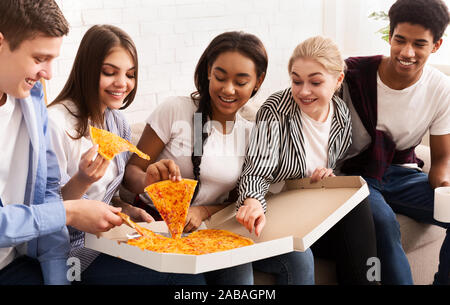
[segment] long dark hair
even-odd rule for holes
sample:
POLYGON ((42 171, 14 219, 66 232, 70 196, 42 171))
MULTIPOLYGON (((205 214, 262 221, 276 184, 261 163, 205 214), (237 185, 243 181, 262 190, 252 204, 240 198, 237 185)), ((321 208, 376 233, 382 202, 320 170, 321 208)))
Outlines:
POLYGON ((132 40, 129 35, 119 28, 111 25, 95 25, 88 30, 81 41, 71 72, 67 81, 63 89, 50 106, 58 104, 65 100, 69 99, 75 103, 77 110, 76 114, 64 105, 71 114, 76 118, 78 122, 76 126, 77 135, 73 138, 78 139, 84 136, 87 132, 90 119, 94 125, 102 127, 104 122, 101 110, 99 96, 99 89, 100 75, 104 60, 108 55, 112 48, 119 46, 128 51, 133 59, 135 70, 135 84, 134 88, 124 100, 124 105, 119 109, 126 109, 132 102, 136 94, 138 81, 138 60, 136 48, 132 40))
MULTIPOLYGON (((267 54, 264 46, 260 39, 254 35, 242 32, 233 31, 221 34, 213 39, 203 53, 198 62, 195 71, 194 80, 197 91, 193 92, 191 95, 192 100, 199 106, 193 118, 197 115, 201 114, 201 138, 195 136, 196 132, 194 131, 194 147, 191 158, 193 165, 193 169, 194 179, 198 181, 197 187, 194 194, 192 201, 193 202, 197 195, 201 184, 200 177, 200 166, 202 159, 202 152, 197 155, 195 147, 201 147, 203 149, 209 134, 205 131, 205 126, 212 115, 211 98, 209 92, 209 85, 208 72, 219 55, 225 52, 235 51, 250 59, 255 63, 257 78, 266 73, 268 62, 267 54)), ((257 92, 254 90, 252 96, 257 92)), ((194 119, 194 129, 196 125, 194 119)))

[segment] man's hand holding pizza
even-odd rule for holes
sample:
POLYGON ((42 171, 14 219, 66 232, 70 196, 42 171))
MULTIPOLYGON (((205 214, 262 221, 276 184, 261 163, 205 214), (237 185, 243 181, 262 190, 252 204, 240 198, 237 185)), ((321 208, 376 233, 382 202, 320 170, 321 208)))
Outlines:
POLYGON ((65 200, 64 205, 66 212, 66 225, 72 226, 82 231, 95 234, 99 232, 104 232, 109 230, 115 226, 120 226, 122 223, 122 218, 116 214, 121 211, 121 207, 114 207, 102 202, 93 200, 65 200))

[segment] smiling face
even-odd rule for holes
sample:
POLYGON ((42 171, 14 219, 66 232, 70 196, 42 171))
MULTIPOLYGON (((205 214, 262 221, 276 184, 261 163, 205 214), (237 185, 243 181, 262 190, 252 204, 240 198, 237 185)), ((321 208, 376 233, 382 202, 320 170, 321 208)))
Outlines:
POLYGON ((290 73, 292 83, 291 84, 293 98, 302 111, 315 120, 321 122, 325 121, 328 115, 329 108, 329 104, 335 92, 339 87, 343 80, 345 74, 341 73, 337 76, 328 72, 323 65, 312 59, 308 58, 298 58, 293 63, 290 73))
POLYGON ((62 42, 62 37, 49 37, 38 34, 32 39, 23 41, 18 48, 11 52, 9 44, 0 32, 0 96, 5 93, 17 98, 25 98, 29 96, 31 90, 36 82, 41 78, 48 80, 52 78, 52 70, 51 66, 54 58, 59 56, 60 49, 62 42))
POLYGON ((135 65, 132 57, 128 51, 121 47, 114 47, 105 58, 101 70, 99 89, 99 97, 103 112, 107 108, 114 109, 118 109, 122 107, 125 99, 128 95, 135 87, 136 82, 135 79, 135 65))
POLYGON ((212 115, 212 119, 220 122, 224 125, 226 121, 234 121, 236 112, 247 103, 255 89, 262 85, 263 75, 258 79, 254 62, 249 58, 238 52, 231 51, 220 54, 209 69, 208 75, 209 81, 209 93, 211 97, 212 115))
POLYGON ((433 36, 430 30, 425 29, 423 26, 409 23, 399 23, 395 28, 391 36, 389 41, 391 45, 389 66, 388 71, 391 79, 400 79, 409 80, 410 83, 417 81, 420 77, 424 66, 429 56, 433 53, 437 51, 442 43, 442 39, 433 44, 433 36))

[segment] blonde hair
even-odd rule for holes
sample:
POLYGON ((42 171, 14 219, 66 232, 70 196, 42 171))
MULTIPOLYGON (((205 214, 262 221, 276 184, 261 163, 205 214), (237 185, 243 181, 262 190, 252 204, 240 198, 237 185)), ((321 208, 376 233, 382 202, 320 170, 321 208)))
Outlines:
POLYGON ((300 58, 309 58, 314 60, 323 65, 330 74, 338 76, 341 73, 345 71, 346 65, 344 61, 337 45, 329 38, 324 37, 320 36, 316 36, 308 39, 299 44, 295 49, 289 61, 288 68, 290 74, 293 65, 296 60, 300 58))

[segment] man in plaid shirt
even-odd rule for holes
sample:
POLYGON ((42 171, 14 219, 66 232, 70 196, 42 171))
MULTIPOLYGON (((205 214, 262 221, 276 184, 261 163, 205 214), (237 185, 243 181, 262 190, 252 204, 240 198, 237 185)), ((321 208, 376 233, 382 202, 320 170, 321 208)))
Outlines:
POLYGON ((390 57, 377 56, 348 58, 346 61, 348 68, 343 92, 343 96, 352 112, 353 130, 353 145, 349 150, 348 157, 341 169, 342 173, 363 176, 369 185, 371 206, 376 229, 378 255, 381 262, 381 276, 383 284, 413 284, 410 267, 405 253, 402 248, 399 226, 394 213, 401 213, 421 222, 434 224, 446 228, 447 233, 440 252, 440 262, 438 271, 435 276, 434 284, 449 284, 450 268, 450 243, 449 224, 433 220, 434 188, 450 185, 450 81, 448 76, 425 64, 429 56, 440 48, 443 41, 442 37, 449 23, 449 10, 442 0, 398 0, 389 10, 390 27, 390 57), (431 166, 429 174, 424 173, 420 170, 424 163, 416 157, 414 150, 428 130, 430 134, 431 166))

